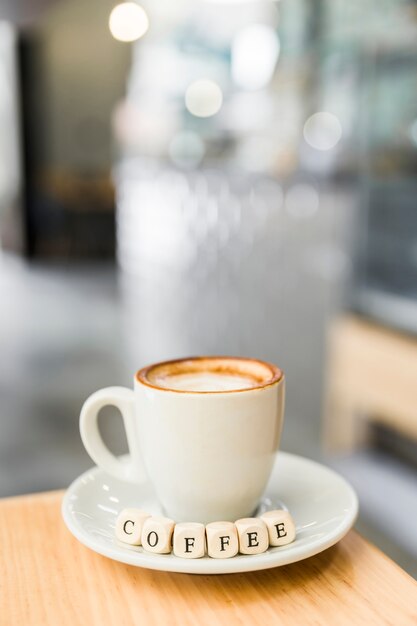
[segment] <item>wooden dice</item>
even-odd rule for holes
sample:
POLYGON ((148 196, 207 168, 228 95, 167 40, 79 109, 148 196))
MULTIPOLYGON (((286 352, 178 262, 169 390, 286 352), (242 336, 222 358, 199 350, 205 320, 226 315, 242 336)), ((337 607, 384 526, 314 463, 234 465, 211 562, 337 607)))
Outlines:
POLYGON ((203 557, 205 553, 205 524, 188 522, 176 524, 174 531, 173 542, 173 551, 176 556, 190 559, 203 557))
POLYGON ((162 554, 174 553, 177 557, 192 559, 203 557, 206 553, 212 558, 221 559, 233 557, 239 552, 244 555, 254 555, 263 553, 271 546, 283 546, 294 541, 296 533, 294 521, 288 511, 276 510, 265 512, 258 518, 241 518, 234 523, 226 521, 209 523, 206 527, 203 523, 184 522, 176 524, 172 519, 159 516, 151 516, 140 509, 123 509, 116 520, 115 533, 118 540, 134 546, 142 545, 147 552, 162 554))
POLYGON ((118 540, 131 545, 137 546, 141 545, 141 537, 143 525, 145 520, 150 517, 149 514, 139 509, 127 508, 128 509, 123 509, 116 520, 115 533, 118 540))
POLYGON ((239 545, 237 531, 235 524, 231 522, 224 522, 215 522, 209 523, 206 527, 207 547, 208 555, 213 558, 229 558, 234 556, 238 553, 239 545))
POLYGON ((259 518, 244 518, 236 521, 235 524, 237 529, 239 544, 239 552, 243 554, 259 554, 266 551, 268 549, 269 543, 268 530, 263 520, 259 518))
POLYGON ((272 546, 282 546, 291 543, 295 538, 296 534, 294 522, 289 512, 284 510, 274 510, 272 511, 268 511, 261 515, 261 518, 267 527, 269 536, 269 544, 272 546))
POLYGON ((141 539, 142 545, 145 550, 152 553, 165 554, 170 553, 172 549, 172 539, 175 523, 172 519, 164 517, 153 516, 147 518, 144 522, 142 530, 141 539))

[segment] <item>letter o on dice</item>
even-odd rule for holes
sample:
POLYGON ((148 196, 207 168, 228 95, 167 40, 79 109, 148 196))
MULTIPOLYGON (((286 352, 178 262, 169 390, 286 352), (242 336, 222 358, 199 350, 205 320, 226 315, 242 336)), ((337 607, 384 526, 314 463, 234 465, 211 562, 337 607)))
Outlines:
POLYGON ((243 518, 236 521, 235 524, 237 529, 239 542, 239 552, 243 554, 259 554, 265 552, 269 546, 268 530, 264 522, 259 518, 243 518))
POLYGON ((205 553, 205 524, 188 522, 176 524, 174 531, 173 542, 173 551, 176 556, 190 559, 203 557, 205 553))
POLYGON ((153 516, 145 520, 143 525, 141 539, 143 548, 149 552, 161 554, 166 554, 171 552, 172 546, 172 537, 175 524, 173 520, 165 517, 153 516))
POLYGON ((207 546, 208 555, 213 558, 229 558, 235 556, 238 552, 238 538, 235 524, 231 522, 226 522, 214 522, 210 523, 206 526, 207 546))
POLYGON ((132 545, 137 546, 141 545, 141 537, 143 525, 145 521, 149 516, 149 514, 139 509, 129 508, 121 510, 116 521, 115 531, 116 537, 119 541, 132 545))
POLYGON ((269 539, 269 544, 272 546, 282 546, 290 543, 295 540, 296 532, 294 522, 289 512, 284 510, 275 510, 266 512, 261 515, 261 518, 265 523, 268 529, 269 539))

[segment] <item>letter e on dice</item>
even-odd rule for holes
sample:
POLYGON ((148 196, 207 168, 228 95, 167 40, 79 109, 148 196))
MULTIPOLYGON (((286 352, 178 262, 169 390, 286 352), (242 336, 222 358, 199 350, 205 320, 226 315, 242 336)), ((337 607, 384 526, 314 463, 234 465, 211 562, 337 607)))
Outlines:
POLYGON ((268 531, 264 522, 259 518, 243 518, 236 521, 235 524, 237 529, 239 541, 239 552, 243 554, 259 554, 264 552, 268 549, 269 541, 268 531))
POLYGON ((296 534, 294 522, 289 512, 284 510, 276 510, 272 511, 268 511, 261 515, 261 518, 265 523, 268 529, 269 539, 269 544, 272 546, 282 546, 291 543, 295 538, 296 534))

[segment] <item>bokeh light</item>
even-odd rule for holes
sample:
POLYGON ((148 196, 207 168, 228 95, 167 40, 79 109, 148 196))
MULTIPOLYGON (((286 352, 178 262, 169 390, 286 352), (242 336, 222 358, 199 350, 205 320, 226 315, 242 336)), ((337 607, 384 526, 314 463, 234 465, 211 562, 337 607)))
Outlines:
POLYGON ((185 98, 186 107, 190 113, 198 117, 209 117, 215 115, 221 108, 223 100, 223 94, 218 84, 212 80, 204 79, 200 79, 190 84, 186 91, 185 98))
POLYGON ((149 27, 149 20, 145 11, 140 5, 135 2, 124 2, 115 6, 112 10, 109 17, 109 28, 112 35, 115 39, 124 42, 131 42, 136 40, 143 36, 147 31, 149 27))
POLYGON ((232 42, 232 63, 231 67, 232 77, 236 85, 244 89, 251 90, 261 89, 269 83, 273 75, 280 50, 280 45, 278 37, 274 29, 270 26, 263 24, 252 24, 239 31, 232 42))
POLYGON ((307 119, 305 123, 303 132, 305 141, 315 149, 324 151, 332 149, 339 141, 342 135, 342 127, 340 121, 334 114, 327 112, 317 112, 307 119))

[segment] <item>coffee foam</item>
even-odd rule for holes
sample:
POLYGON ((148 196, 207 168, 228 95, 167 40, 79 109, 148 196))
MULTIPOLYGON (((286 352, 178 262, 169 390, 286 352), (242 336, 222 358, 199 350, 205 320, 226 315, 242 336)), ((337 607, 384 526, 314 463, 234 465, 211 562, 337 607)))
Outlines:
POLYGON ((145 368, 138 373, 138 380, 157 387, 180 392, 223 392, 250 389, 263 386, 272 382, 279 380, 282 374, 280 370, 274 366, 262 362, 255 359, 247 359, 231 357, 197 357, 183 360, 166 362, 145 368))
POLYGON ((226 391, 253 388, 258 383, 254 379, 237 374, 225 373, 218 373, 207 371, 203 372, 191 372, 182 374, 164 375, 154 375, 151 380, 156 385, 164 388, 182 391, 226 391))

